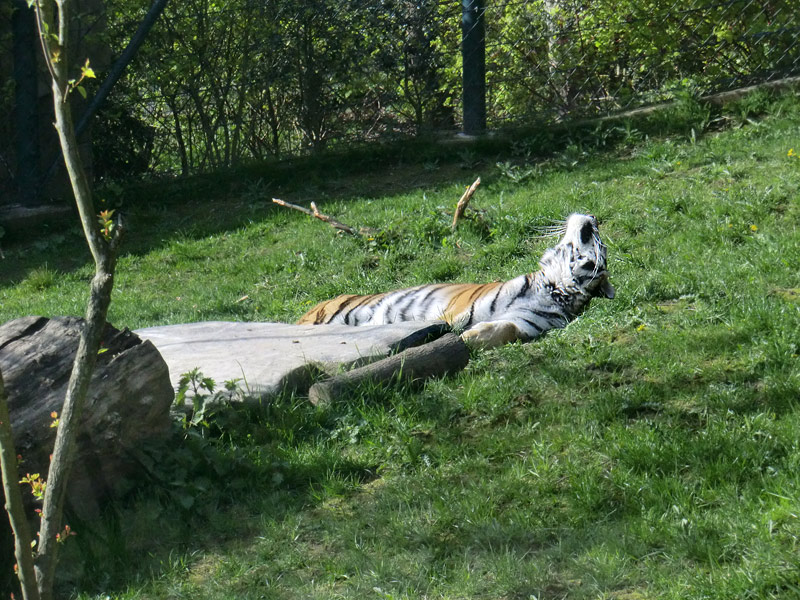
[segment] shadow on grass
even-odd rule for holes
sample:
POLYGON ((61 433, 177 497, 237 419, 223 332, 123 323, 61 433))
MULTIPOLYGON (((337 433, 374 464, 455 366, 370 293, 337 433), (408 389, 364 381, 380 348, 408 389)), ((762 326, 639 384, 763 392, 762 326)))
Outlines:
POLYGON ((319 503, 326 493, 345 493, 377 477, 377 464, 344 456, 338 449, 319 442, 335 424, 338 413, 313 407, 306 400, 285 395, 255 407, 237 403, 219 407, 204 426, 187 428, 175 424, 173 435, 163 444, 137 450, 136 457, 148 473, 143 480, 130 483, 134 489, 127 497, 108 506, 99 518, 85 522, 70 514, 66 518, 77 533, 64 548, 60 584, 66 591, 83 590, 87 593, 122 591, 130 585, 177 569, 188 569, 196 555, 224 551, 258 535, 260 522, 279 521, 319 503))
MULTIPOLYGON (((99 186, 95 193, 97 209, 116 208, 124 217, 129 233, 122 246, 123 255, 142 255, 160 247, 176 236, 196 239, 231 231, 269 217, 276 209, 270 198, 279 197, 304 205, 314 200, 324 212, 324 202, 366 197, 377 198, 458 184, 469 185, 479 173, 486 187, 499 177, 494 163, 502 160, 529 164, 559 155, 568 148, 597 155, 606 154, 651 135, 683 134, 686 123, 662 118, 639 118, 622 124, 611 121, 536 126, 505 131, 478 139, 464 140, 457 138, 422 138, 386 143, 365 144, 348 149, 277 161, 270 161, 178 178, 160 178, 148 181, 135 181, 99 186)), ((2 279, 16 283, 43 265, 58 272, 68 273, 91 263, 76 216, 73 221, 18 235, 8 231, 3 242, 7 252, 2 279)))
POLYGON ((316 510, 328 501, 349 500, 377 478, 386 458, 382 451, 348 451, 367 430, 389 436, 399 431, 402 459, 420 463, 414 436, 403 429, 403 423, 420 417, 447 424, 453 420, 452 407, 446 402, 428 402, 419 406, 411 391, 420 389, 410 384, 379 386, 367 384, 351 391, 345 399, 323 407, 312 406, 306 398, 286 394, 260 403, 233 403, 220 406, 207 415, 206 424, 195 427, 175 426, 174 435, 166 443, 138 451, 135 456, 149 474, 127 498, 109 506, 98 520, 81 522, 71 516, 70 525, 79 535, 69 540, 61 573, 63 587, 88 593, 121 591, 152 579, 186 575, 205 554, 227 556, 237 548, 245 547, 264 536, 264 528, 279 527, 285 521, 316 510), (400 407, 393 404, 399 397, 407 400, 400 407))
MULTIPOLYGON (((603 566, 603 556, 645 557, 660 551, 677 557, 662 568, 679 569, 684 559, 711 566, 740 559, 727 545, 738 525, 723 520, 719 536, 709 534, 729 503, 762 496, 766 469, 787 467, 796 429, 765 412, 756 395, 734 409, 706 393, 737 385, 730 396, 739 402, 741 389, 769 395, 747 364, 700 374, 655 370, 647 381, 610 382, 621 370, 637 373, 636 349, 606 370, 585 371, 560 355, 539 356, 532 367, 555 385, 557 400, 525 403, 523 418, 482 420, 480 410, 469 414, 455 391, 429 390, 422 394, 388 390, 353 395, 350 401, 319 409, 300 398, 284 397, 256 408, 228 407, 214 416, 203 438, 192 435, 148 456, 152 480, 126 502, 114 507, 97 524, 81 523, 63 572, 74 577, 63 584, 86 593, 128 591, 131 597, 162 596, 167 588, 214 598, 219 584, 243 590, 240 597, 300 597, 308 581, 347 581, 349 598, 379 586, 434 594, 433 585, 453 585, 459 596, 522 597, 549 592, 594 598, 598 589, 613 590, 622 565, 603 566), (697 509, 698 529, 685 532, 670 508, 699 485, 721 489, 719 503, 697 509), (569 445, 548 444, 539 422, 569 435, 569 445), (451 582, 463 571, 486 583, 467 583, 451 582), (575 424, 599 423, 591 435, 575 424), (565 403, 562 398, 579 394, 586 402, 565 403), (384 466, 391 466, 393 477, 377 477, 384 466), (589 578, 581 575, 587 564, 594 570, 589 578), (727 498, 728 483, 737 494, 727 498)), ((747 331, 695 332, 698 355, 747 342, 747 331)), ((508 415, 520 409, 512 399, 526 383, 521 378, 496 405, 508 415)))

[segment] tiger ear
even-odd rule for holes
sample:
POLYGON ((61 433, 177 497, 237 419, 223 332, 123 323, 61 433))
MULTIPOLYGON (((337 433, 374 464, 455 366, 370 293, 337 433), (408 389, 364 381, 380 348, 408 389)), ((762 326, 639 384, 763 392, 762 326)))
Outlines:
POLYGON ((609 299, 613 299, 615 296, 615 289, 610 283, 607 277, 603 279, 600 290, 605 298, 609 299))

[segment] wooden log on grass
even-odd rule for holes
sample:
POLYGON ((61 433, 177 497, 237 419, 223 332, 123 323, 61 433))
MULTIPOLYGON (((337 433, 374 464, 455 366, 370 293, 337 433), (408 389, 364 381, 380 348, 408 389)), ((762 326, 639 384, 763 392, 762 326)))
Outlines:
POLYGON ((410 348, 392 356, 359 368, 335 376, 331 379, 314 384, 309 391, 309 401, 315 405, 328 403, 338 400, 359 385, 366 382, 386 383, 396 379, 402 379, 406 381, 417 381, 456 372, 464 368, 469 360, 469 352, 466 345, 459 336, 453 333, 448 333, 434 341, 420 346, 410 348))

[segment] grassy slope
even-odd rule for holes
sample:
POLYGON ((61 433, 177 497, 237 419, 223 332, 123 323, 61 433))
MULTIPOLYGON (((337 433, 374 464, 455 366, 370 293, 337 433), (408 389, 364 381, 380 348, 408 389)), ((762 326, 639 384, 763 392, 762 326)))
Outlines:
MULTIPOLYGON (((248 186, 224 202, 203 202, 201 190, 192 204, 131 205, 130 254, 121 259, 110 321, 131 327, 196 320, 225 319, 293 320, 315 301, 346 291, 367 292, 437 280, 493 280, 532 270, 549 240, 535 239, 535 228, 575 210, 599 215, 608 245, 615 301, 597 301, 574 325, 534 343, 478 353, 463 374, 416 390, 365 390, 349 404, 313 410, 300 398, 285 398, 252 414, 231 410, 217 417, 225 434, 219 447, 193 443, 159 460, 161 474, 179 485, 155 484, 98 525, 87 525, 67 550, 68 564, 88 598, 101 589, 118 598, 727 598, 800 596, 800 570, 796 561, 800 531, 799 365, 800 159, 786 154, 800 146, 800 113, 791 101, 764 122, 690 141, 641 141, 601 156, 577 142, 520 182, 521 169, 495 168, 493 157, 466 157, 469 170, 455 162, 386 168, 366 179, 329 177, 286 185, 287 200, 317 200, 322 210, 348 223, 383 229, 372 242, 338 236, 324 224, 267 205, 270 184, 248 186), (483 216, 451 236, 442 207, 449 209, 476 173, 485 181, 473 202, 483 216)), ((81 314, 89 275, 75 230, 5 249, 9 282, 0 286, 0 321, 24 314, 81 314)))

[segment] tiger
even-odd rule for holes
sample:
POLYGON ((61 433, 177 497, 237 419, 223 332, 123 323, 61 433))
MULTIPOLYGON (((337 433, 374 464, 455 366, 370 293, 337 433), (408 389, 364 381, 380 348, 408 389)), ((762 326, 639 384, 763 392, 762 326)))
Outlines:
POLYGON ((607 248, 600 238, 596 216, 576 213, 552 229, 553 234, 563 235, 559 243, 545 251, 539 262, 540 270, 508 280, 482 284, 462 283, 439 283, 422 285, 388 292, 365 295, 344 294, 316 305, 298 320, 297 324, 344 324, 354 326, 386 324, 405 321, 421 321, 444 320, 471 347, 491 348, 515 341, 527 342, 539 337, 551 329, 563 328, 582 313, 594 297, 614 298, 616 292, 609 280, 607 269, 607 248))

